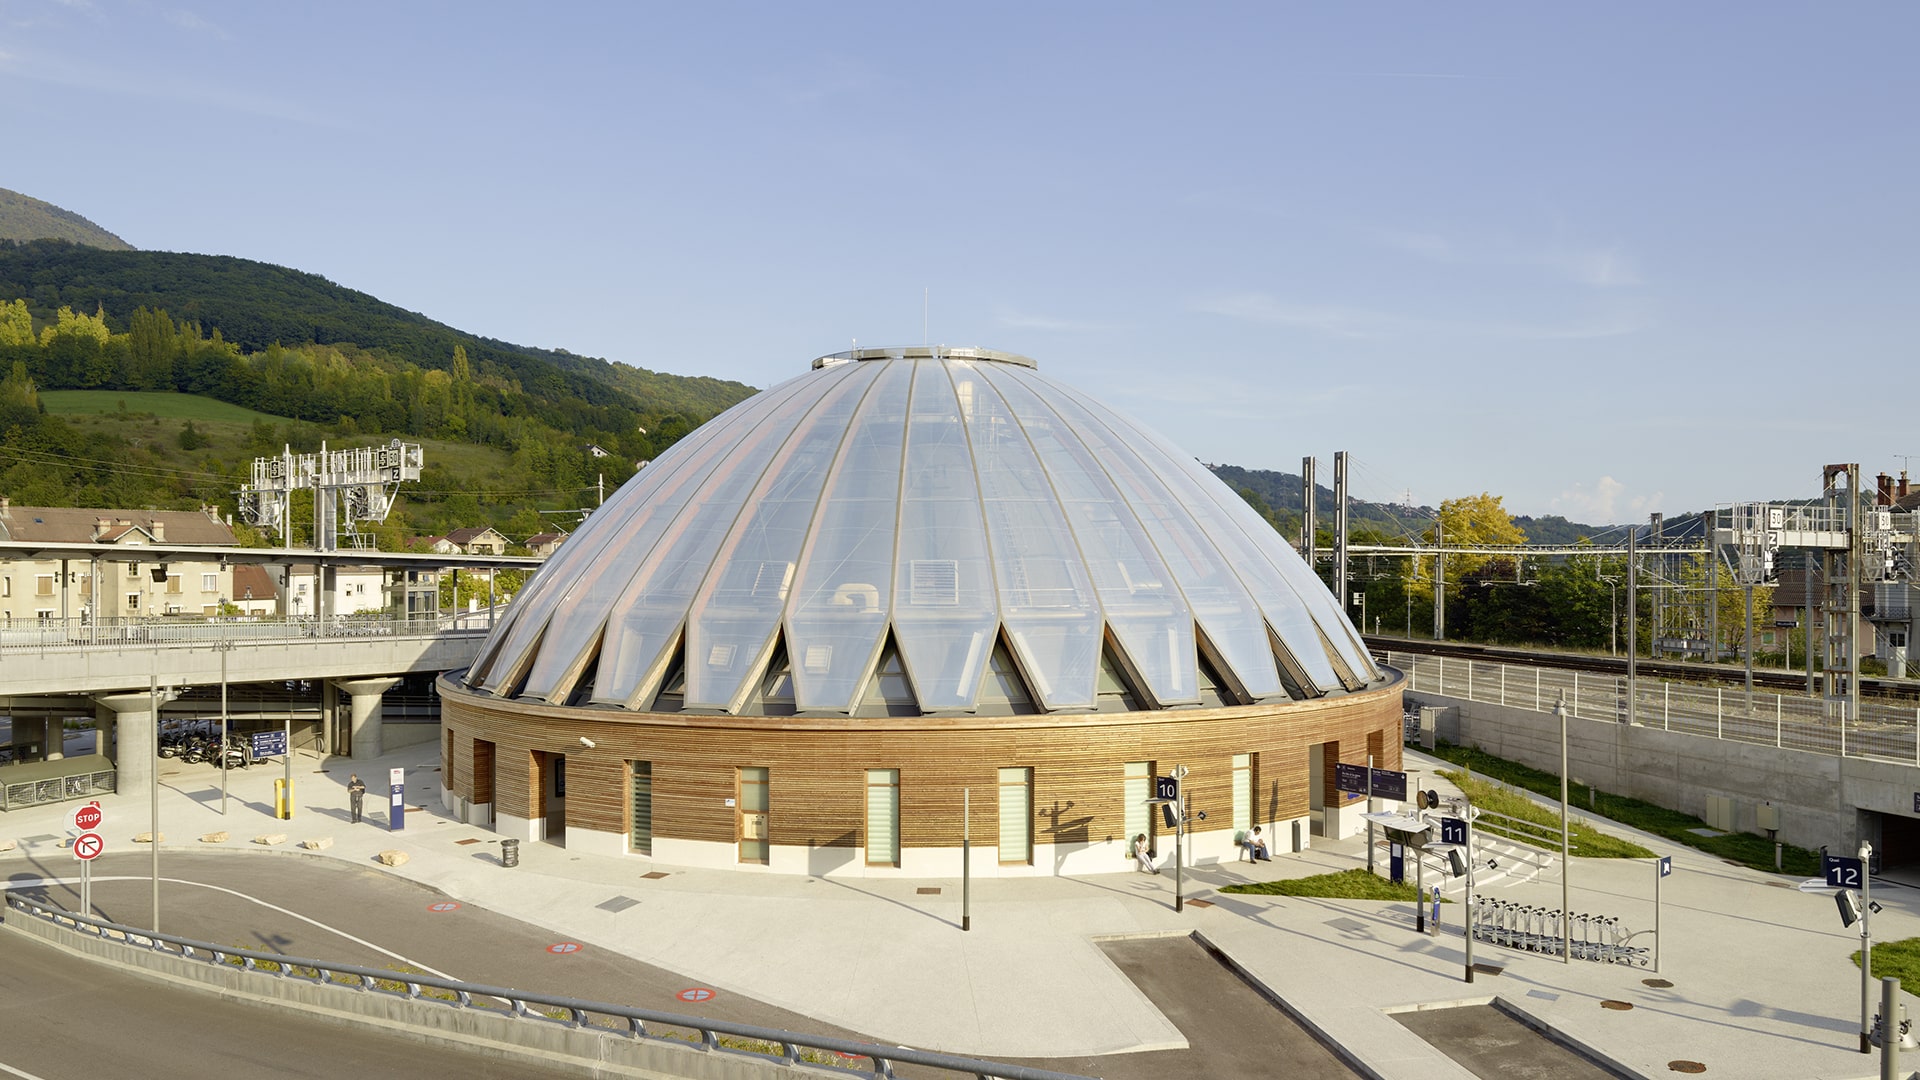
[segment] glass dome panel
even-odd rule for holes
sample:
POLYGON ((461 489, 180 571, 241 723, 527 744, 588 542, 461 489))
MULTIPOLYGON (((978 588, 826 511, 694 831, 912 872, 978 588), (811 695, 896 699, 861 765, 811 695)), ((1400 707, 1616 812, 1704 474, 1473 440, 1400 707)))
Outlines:
POLYGON ((688 626, 685 703, 690 707, 730 708, 757 673, 757 659, 769 645, 787 600, 802 547, 830 467, 847 432, 848 420, 879 369, 861 364, 829 387, 782 447, 747 500, 748 514, 732 529, 713 561, 707 579, 692 603, 688 626))
POLYGON ((1095 704, 1101 642, 1101 614, 1071 529, 1033 446, 1001 397, 969 363, 955 363, 950 367, 965 410, 999 595, 1001 618, 1035 693, 1047 709, 1090 708, 1095 704))
MULTIPOLYGON (((680 511, 609 610, 593 701, 625 704, 641 687, 641 682, 655 672, 687 620, 691 598, 706 575, 719 544, 742 511, 745 499, 771 458, 792 431, 794 423, 828 390, 851 371, 835 371, 780 402, 764 421, 753 425, 680 511)), ((736 665, 744 658, 688 657, 688 668, 730 658, 736 665)))
MULTIPOLYGON (((1163 478, 1122 437, 1081 405, 1077 397, 1060 393, 1061 412, 1110 473, 1166 563, 1197 621, 1249 694, 1259 699, 1283 692, 1262 617, 1238 577, 1192 517, 1185 512, 1163 478)), ((1190 663, 1197 670, 1197 651, 1190 663)))
MULTIPOLYGON (((597 640, 600 620, 614 591, 658 535, 647 530, 656 515, 650 509, 663 486, 675 492, 691 492, 691 486, 703 479, 712 462, 752 429, 752 424, 709 423, 675 444, 671 458, 665 454, 621 489, 555 555, 513 605, 514 623, 494 635, 505 640, 500 661, 489 670, 484 687, 498 693, 526 650, 533 647, 557 608, 569 616, 547 637, 533 665, 548 693, 559 670, 597 640), (602 576, 616 574, 615 583, 604 589, 597 587, 602 576), (640 507, 649 507, 648 514, 635 513, 640 507)), ((798 391, 803 381, 798 378, 738 406, 750 420, 771 410, 788 394, 798 391)))
POLYGON ((997 606, 974 467, 963 418, 963 405, 943 363, 915 363, 899 509, 899 537, 894 569, 893 627, 907 671, 925 709, 972 709, 997 627, 997 606))
POLYGON ((891 605, 901 459, 913 365, 872 362, 882 373, 862 404, 838 456, 800 560, 786 625, 798 709, 853 711, 856 693, 880 648, 891 605))
POLYGON ((1197 701, 1197 658, 1192 615, 1138 519, 1090 449, 1056 413, 1050 386, 1022 370, 995 366, 983 372, 1008 403, 1047 472, 1077 542, 1108 627, 1149 693, 1162 704, 1197 701))

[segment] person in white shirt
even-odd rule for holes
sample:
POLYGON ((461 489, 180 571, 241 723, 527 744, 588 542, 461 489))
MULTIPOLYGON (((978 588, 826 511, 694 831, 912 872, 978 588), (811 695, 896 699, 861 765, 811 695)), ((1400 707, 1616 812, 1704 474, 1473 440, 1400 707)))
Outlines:
POLYGON ((1140 870, 1155 874, 1160 873, 1149 845, 1148 839, 1145 833, 1140 833, 1134 840, 1134 855, 1140 870))
POLYGON ((1252 860, 1271 861, 1269 850, 1266 842, 1261 833, 1261 827, 1256 825, 1246 839, 1244 843, 1252 860))

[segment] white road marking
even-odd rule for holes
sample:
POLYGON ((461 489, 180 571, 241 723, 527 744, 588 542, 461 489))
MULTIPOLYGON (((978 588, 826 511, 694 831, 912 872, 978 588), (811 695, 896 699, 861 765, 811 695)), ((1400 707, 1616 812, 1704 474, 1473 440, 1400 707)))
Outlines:
POLYGON ((31 1073, 15 1068, 0 1061, 0 1071, 12 1076, 20 1078, 20 1080, 43 1080, 43 1078, 31 1073))
MULTIPOLYGON (((229 888, 185 879, 161 878, 170 883, 191 885, 225 893, 299 920, 432 975, 452 981, 463 981, 454 976, 429 967, 403 955, 297 912, 229 888)), ((9 880, 9 884, 15 887, 30 885, 78 885, 80 878, 51 877, 31 878, 20 877, 9 880)), ((151 881, 152 877, 132 875, 117 876, 95 875, 92 881, 151 881)), ((0 1070, 7 1067, 0 1063, 0 1070)))

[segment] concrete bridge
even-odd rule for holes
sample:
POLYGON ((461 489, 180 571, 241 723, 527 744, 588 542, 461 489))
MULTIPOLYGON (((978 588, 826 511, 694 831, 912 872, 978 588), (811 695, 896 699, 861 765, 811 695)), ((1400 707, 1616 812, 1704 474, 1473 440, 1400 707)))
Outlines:
POLYGON ((14 744, 41 743, 49 759, 60 756, 65 719, 90 713, 95 717, 98 751, 114 759, 121 794, 144 794, 153 777, 158 714, 186 688, 255 683, 320 685, 319 736, 326 750, 358 758, 377 758, 391 743, 383 725, 382 695, 406 674, 442 672, 471 665, 491 624, 490 611, 432 618, 307 620, 243 622, 160 620, 104 626, 55 624, 0 632, 0 700, 12 718, 14 744))

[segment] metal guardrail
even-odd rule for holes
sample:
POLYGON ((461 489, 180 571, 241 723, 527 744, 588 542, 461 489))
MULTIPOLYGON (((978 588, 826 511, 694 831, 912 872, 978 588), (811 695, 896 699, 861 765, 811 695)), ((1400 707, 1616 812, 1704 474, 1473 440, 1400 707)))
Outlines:
MULTIPOLYGON (((1095 1080, 1085 1076, 966 1057, 787 1031, 566 997, 282 955, 209 943, 130 927, 53 907, 7 891, 6 908, 80 933, 189 960, 236 967, 271 980, 297 979, 353 992, 381 993, 458 1009, 484 1009, 505 1017, 643 1039, 682 1040, 648 1031, 648 1024, 697 1033, 699 1049, 762 1058, 790 1065, 803 1062, 806 1049, 872 1061, 872 1075, 893 1079, 895 1065, 912 1065, 974 1076, 980 1080, 1095 1080), (730 1041, 779 1048, 777 1053, 726 1045, 730 1041), (595 1017, 619 1022, 619 1027, 593 1021, 595 1017)), ((823 1062, 807 1062, 851 1070, 854 1066, 823 1062)))
POLYGON ((48 619, 0 629, 0 653, 134 646, 180 647, 205 646, 220 643, 261 644, 320 638, 480 636, 492 628, 485 611, 453 613, 427 617, 344 616, 321 619, 306 617, 262 619, 185 616, 160 616, 132 619, 48 619))
MULTIPOLYGON (((1742 689, 1640 677, 1632 694, 1632 712, 1641 726, 1732 741, 1846 757, 1920 764, 1920 709, 1862 701, 1859 717, 1843 720, 1830 714, 1823 699, 1754 691, 1750 696, 1742 689)), ((1407 690, 1547 713, 1564 696, 1571 716, 1626 724, 1630 715, 1628 680, 1621 676, 1388 651, 1385 662, 1407 673, 1407 690)))

